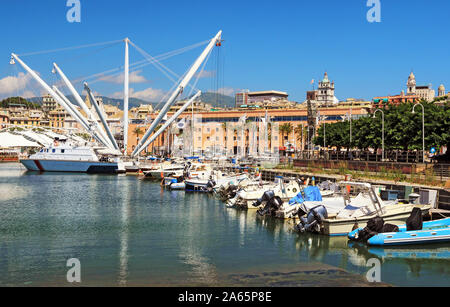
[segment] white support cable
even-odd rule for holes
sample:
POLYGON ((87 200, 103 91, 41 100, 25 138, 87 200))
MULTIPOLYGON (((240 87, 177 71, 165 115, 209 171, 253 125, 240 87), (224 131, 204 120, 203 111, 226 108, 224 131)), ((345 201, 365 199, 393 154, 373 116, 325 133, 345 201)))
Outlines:
MULTIPOLYGON (((98 79, 90 82, 91 85, 95 83, 103 81, 101 77, 111 77, 119 75, 122 73, 123 65, 121 66, 98 73, 92 75, 84 76, 78 78, 70 81, 74 84, 83 83, 81 82, 87 81, 91 79, 98 79)), ((192 45, 165 53, 154 57, 156 59, 160 61, 168 59, 196 48, 208 42, 207 40, 203 42, 197 43, 192 45)), ((130 64, 130 71, 134 71, 140 68, 145 67, 154 63, 154 61, 147 58, 130 64)))
POLYGON ((130 40, 130 44, 134 47, 145 57, 150 59, 156 68, 162 72, 167 78, 173 82, 177 82, 173 79, 174 78, 168 74, 170 73, 176 77, 177 78, 179 78, 179 76, 175 73, 166 67, 157 60, 154 57, 147 53, 139 47, 132 42, 130 40))
MULTIPOLYGON (((185 76, 180 76, 161 63, 152 56, 149 54, 144 50, 130 41, 130 44, 138 50, 144 57, 148 57, 151 64, 155 64, 155 67, 159 70, 164 74, 165 74, 168 79, 175 83, 180 81, 178 81, 174 80, 170 75, 169 77, 169 73, 171 74, 179 80, 183 78, 185 76)), ((195 90, 199 90, 189 85, 192 89, 192 91, 195 90)), ((191 66, 188 71, 193 67, 191 66)))
POLYGON ((17 55, 22 57, 26 56, 37 55, 43 54, 54 53, 62 51, 72 50, 86 48, 99 46, 111 44, 114 44, 122 42, 124 40, 117 40, 115 41, 111 41, 98 43, 69 47, 47 50, 33 52, 20 54, 17 55))

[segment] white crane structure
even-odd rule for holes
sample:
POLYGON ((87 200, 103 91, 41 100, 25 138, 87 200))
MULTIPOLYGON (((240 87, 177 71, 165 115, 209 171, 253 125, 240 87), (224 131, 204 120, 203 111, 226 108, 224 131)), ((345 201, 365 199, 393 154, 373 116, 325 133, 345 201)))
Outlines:
POLYGON ((68 105, 67 103, 68 99, 63 95, 59 91, 57 92, 52 88, 44 81, 27 65, 15 54, 13 52, 12 55, 11 64, 15 64, 15 60, 39 83, 70 115, 72 117, 80 123, 94 138, 105 146, 111 148, 109 144, 101 137, 92 128, 78 111, 74 111, 75 108, 72 104, 68 105))
POLYGON ((56 86, 52 86, 52 89, 60 96, 75 115, 77 115, 73 118, 78 121, 88 132, 90 134, 100 143, 103 144, 103 142, 101 139, 95 132, 92 128, 91 125, 78 110, 68 99, 56 86))
POLYGON ((123 133, 123 148, 125 156, 127 154, 128 144, 128 120, 129 98, 129 39, 127 38, 124 40, 125 44, 125 53, 124 76, 124 102, 123 133))
POLYGON ((95 109, 99 118, 100 119, 104 129, 106 131, 108 138, 112 144, 114 148, 114 149, 119 150, 119 148, 115 139, 109 127, 101 109, 97 101, 87 83, 85 81, 84 86, 85 90, 86 90, 91 102, 95 109))
MULTIPOLYGON (((201 95, 200 91, 190 97, 180 110, 167 121, 167 113, 174 104, 196 74, 200 67, 207 63, 214 46, 220 46, 222 31, 219 31, 212 39, 166 53, 153 58, 127 38, 123 40, 72 47, 23 54, 20 56, 57 52, 67 50, 115 44, 125 42, 125 54, 123 70, 124 78, 123 98, 124 104, 123 127, 123 154, 126 155, 128 149, 129 101, 130 91, 129 87, 130 69, 135 70, 148 64, 152 64, 174 82, 174 90, 166 101, 158 115, 151 123, 149 128, 132 153, 131 157, 136 157, 162 133, 201 95), (204 44, 208 45, 185 74, 181 77, 157 61, 183 53, 204 44), (138 50, 146 59, 129 65, 129 48, 130 44, 138 50), (157 126, 162 122, 166 123, 152 136, 157 126), (174 75, 178 80, 173 79, 174 75)), ((88 84, 84 81, 84 88, 96 112, 91 110, 72 84, 78 84, 79 80, 70 81, 58 65, 53 63, 52 73, 57 74, 75 99, 77 106, 68 99, 56 85, 50 86, 16 54, 12 52, 10 64, 19 63, 55 100, 74 119, 101 145, 113 151, 119 151, 120 149, 107 123, 106 115, 100 107, 88 84)), ((121 73, 122 67, 82 78, 101 78, 106 73, 121 73)), ((193 91, 200 75, 198 75, 194 85, 190 85, 193 91)))
MULTIPOLYGON (((105 141, 101 143, 106 143, 107 147, 111 149, 116 149, 111 141, 106 134, 104 130, 102 130, 98 122, 88 107, 69 80, 56 63, 53 64, 54 72, 57 72, 60 76, 62 80, 70 91, 79 105, 87 115, 89 120, 93 123, 94 128, 103 141, 105 141)), ((94 104, 94 102, 91 103, 94 104)))
POLYGON ((222 31, 219 31, 214 38, 212 38, 206 48, 196 60, 177 87, 161 110, 135 149, 132 153, 133 158, 134 157, 140 154, 146 147, 144 146, 148 139, 155 129, 157 125, 161 122, 166 115, 170 108, 175 102, 178 96, 182 93, 184 89, 188 84, 194 76, 201 65, 216 44, 220 43, 222 31))

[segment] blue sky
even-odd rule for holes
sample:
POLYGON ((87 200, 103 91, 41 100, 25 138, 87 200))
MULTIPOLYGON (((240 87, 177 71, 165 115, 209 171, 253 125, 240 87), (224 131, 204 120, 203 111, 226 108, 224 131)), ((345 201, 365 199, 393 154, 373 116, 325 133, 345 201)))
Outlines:
MULTIPOLYGON (((23 53, 123 39, 127 37, 153 56, 209 39, 221 28, 225 42, 220 52, 223 63, 221 86, 230 91, 239 89, 262 90, 280 90, 288 92, 292 100, 302 102, 305 98, 305 92, 311 88, 310 80, 322 78, 325 70, 336 83, 336 96, 342 100, 350 97, 370 99, 375 96, 400 93, 405 86, 408 75, 413 70, 419 84, 432 84, 435 89, 442 83, 450 90, 450 63, 449 18, 450 4, 449 0, 381 0, 381 23, 369 23, 366 18, 367 11, 366 0, 279 1, 255 0, 201 1, 173 1, 130 0, 126 1, 81 0, 81 23, 69 23, 66 19, 66 0, 17 0, 1 2, 0 21, 3 31, 0 49, 0 97, 6 95, 6 76, 20 77, 21 67, 14 68, 9 65, 10 52, 23 53)), ((71 79, 92 74, 123 65, 123 43, 105 48, 97 47, 60 53, 26 56, 22 58, 49 83, 57 81, 50 72, 52 61, 57 62, 71 79)), ((138 82, 130 85, 138 97, 148 94, 157 96, 170 89, 171 83, 153 67, 146 67, 136 73, 138 82)), ((181 76, 200 53, 201 47, 182 55, 162 62, 181 76)), ((121 84, 112 82, 97 82, 93 88, 105 96, 119 95, 121 84)), ((203 78, 198 87, 203 90, 214 88, 214 80, 203 78)), ((141 60, 142 56, 132 49, 130 62, 141 60)), ((214 53, 206 67, 206 71, 214 71, 214 53)), ((38 92, 37 85, 29 84, 33 92, 38 92)), ((19 86, 14 91, 18 93, 27 91, 19 86)))

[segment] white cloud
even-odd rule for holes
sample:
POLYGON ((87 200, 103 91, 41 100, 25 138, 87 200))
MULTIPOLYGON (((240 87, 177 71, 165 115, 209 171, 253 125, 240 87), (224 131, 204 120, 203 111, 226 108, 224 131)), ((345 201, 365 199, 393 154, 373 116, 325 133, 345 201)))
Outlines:
MULTIPOLYGON (((160 101, 165 95, 167 93, 160 89, 148 88, 141 91, 136 91, 132 88, 130 88, 130 97, 136 98, 151 102, 156 102, 160 101)), ((121 92, 116 92, 110 95, 113 98, 119 99, 123 99, 123 91, 119 91, 121 92)))
MULTIPOLYGON (((117 84, 123 84, 124 82, 124 73, 122 73, 116 76, 103 76, 99 77, 99 80, 101 80, 105 82, 117 84)), ((148 81, 144 76, 140 75, 142 72, 142 70, 136 70, 138 71, 134 71, 129 74, 129 83, 141 83, 148 82, 148 81)))
POLYGON ((8 96, 20 94, 28 94, 26 95, 32 94, 28 98, 34 96, 30 91, 26 91, 25 93, 21 92, 31 85, 30 84, 33 80, 31 75, 27 73, 20 72, 17 77, 15 76, 8 76, 0 80, 0 96, 8 96))
POLYGON ((215 77, 216 73, 215 71, 209 71, 203 70, 205 71, 197 72, 195 75, 195 77, 200 78, 210 78, 215 77))
POLYGON ((235 93, 240 91, 240 89, 236 89, 229 87, 226 87, 218 89, 218 91, 214 90, 210 90, 209 92, 215 93, 217 92, 224 95, 230 96, 234 96, 235 93))

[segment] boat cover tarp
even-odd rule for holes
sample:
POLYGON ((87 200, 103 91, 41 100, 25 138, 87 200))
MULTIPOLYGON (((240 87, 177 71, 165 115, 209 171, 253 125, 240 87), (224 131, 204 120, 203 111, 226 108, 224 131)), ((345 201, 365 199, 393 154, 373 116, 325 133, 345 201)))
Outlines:
POLYGON ((322 201, 322 197, 319 188, 315 186, 307 186, 303 191, 299 193, 293 198, 289 201, 289 205, 296 204, 301 204, 305 201, 322 201), (304 193, 304 198, 303 196, 304 193))
POLYGON ((319 188, 315 186, 308 186, 303 190, 305 197, 305 201, 322 201, 322 197, 319 188))

